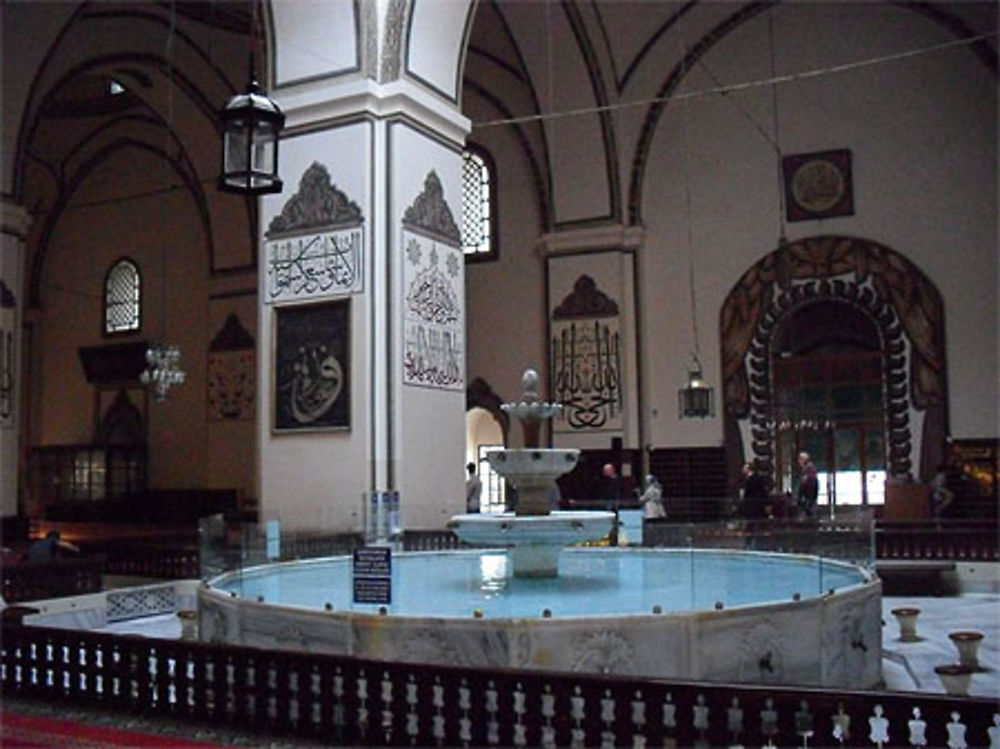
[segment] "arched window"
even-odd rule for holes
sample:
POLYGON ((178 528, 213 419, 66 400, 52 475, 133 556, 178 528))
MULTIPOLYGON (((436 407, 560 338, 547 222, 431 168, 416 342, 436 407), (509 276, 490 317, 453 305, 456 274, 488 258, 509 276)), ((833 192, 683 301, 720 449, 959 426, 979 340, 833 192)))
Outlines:
POLYGON ((462 222, 461 233, 463 250, 467 260, 493 260, 498 257, 497 230, 496 172, 493 160, 485 150, 473 144, 468 144, 463 154, 462 189, 462 222))
POLYGON ((139 331, 141 321, 141 279, 138 267, 131 259, 124 258, 117 261, 108 271, 105 278, 104 311, 104 330, 107 335, 139 331))

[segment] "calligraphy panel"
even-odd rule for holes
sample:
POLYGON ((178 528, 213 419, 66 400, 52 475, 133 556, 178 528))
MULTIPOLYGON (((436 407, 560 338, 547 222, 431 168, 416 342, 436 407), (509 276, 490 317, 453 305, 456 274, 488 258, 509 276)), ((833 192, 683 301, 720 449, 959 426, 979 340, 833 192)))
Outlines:
POLYGON ((619 318, 588 318, 552 321, 553 394, 556 401, 565 407, 553 423, 555 431, 608 430, 619 430, 623 429, 622 406, 620 332, 619 318))
POLYGON ((317 298, 363 291, 364 229, 360 226, 291 236, 278 236, 265 242, 266 260, 265 301, 269 303, 317 298))
POLYGON ((563 404, 563 409, 553 422, 555 432, 606 431, 623 430, 621 320, 618 303, 601 290, 590 274, 582 273, 576 278, 572 290, 554 309, 550 320, 553 393, 554 400, 563 404))
POLYGON ((404 249, 404 331, 403 376, 405 384, 452 390, 464 388, 464 362, 463 256, 460 248, 404 227, 401 243, 404 249))
POLYGON ((335 302, 276 308, 275 313, 275 341, 273 394, 274 410, 273 431, 278 432, 350 428, 350 299, 335 302))
POLYGON ((319 299, 364 291, 365 236, 362 213, 358 205, 333 184, 327 167, 314 161, 302 175, 297 192, 286 201, 280 213, 271 220, 265 233, 264 252, 265 271, 263 296, 265 304, 319 299))

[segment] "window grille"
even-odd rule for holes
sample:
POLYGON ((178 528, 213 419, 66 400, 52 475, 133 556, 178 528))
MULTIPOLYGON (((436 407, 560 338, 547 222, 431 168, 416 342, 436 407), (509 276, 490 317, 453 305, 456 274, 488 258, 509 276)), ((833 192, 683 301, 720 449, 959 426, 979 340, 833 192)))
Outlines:
POLYGON ((462 190, 462 246, 467 259, 495 259, 497 255, 496 232, 496 223, 495 170, 492 160, 486 152, 478 147, 470 146, 463 153, 462 190))
POLYGON ((131 260, 123 259, 116 262, 107 273, 105 284, 105 303, 104 326, 105 334, 113 334, 137 331, 140 329, 141 291, 141 280, 138 266, 131 260))

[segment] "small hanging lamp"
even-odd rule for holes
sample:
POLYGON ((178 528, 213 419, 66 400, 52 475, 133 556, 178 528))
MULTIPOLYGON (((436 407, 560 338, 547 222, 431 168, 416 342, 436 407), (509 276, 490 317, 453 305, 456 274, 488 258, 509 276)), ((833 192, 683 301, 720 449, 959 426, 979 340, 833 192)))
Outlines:
POLYGON ((680 418, 689 418, 696 417, 701 418, 714 417, 715 413, 714 396, 714 389, 704 381, 701 364, 697 357, 693 355, 693 364, 689 369, 687 386, 678 391, 678 410, 680 418))
POLYGON ((276 102, 267 96, 257 81, 251 55, 250 80, 246 91, 231 98, 219 115, 222 134, 222 172, 219 178, 219 187, 224 191, 252 195, 281 192, 283 183, 278 175, 278 147, 279 135, 286 118, 276 102))

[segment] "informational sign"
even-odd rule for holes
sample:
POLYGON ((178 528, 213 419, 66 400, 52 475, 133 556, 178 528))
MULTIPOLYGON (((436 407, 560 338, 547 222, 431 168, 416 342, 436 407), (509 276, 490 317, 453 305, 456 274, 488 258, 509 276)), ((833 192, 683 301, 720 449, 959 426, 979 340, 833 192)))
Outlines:
POLYGON ((354 550, 352 571, 353 581, 353 596, 355 604, 391 604, 391 548, 386 546, 367 546, 354 550))

